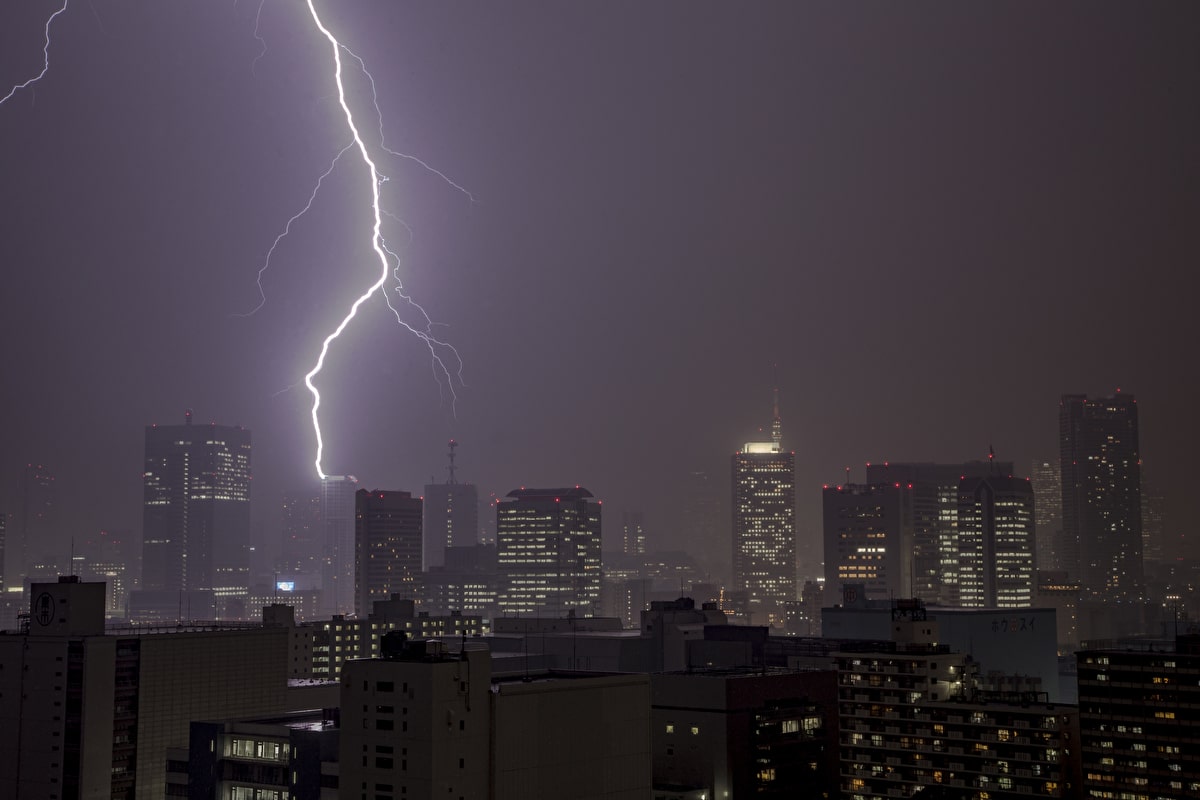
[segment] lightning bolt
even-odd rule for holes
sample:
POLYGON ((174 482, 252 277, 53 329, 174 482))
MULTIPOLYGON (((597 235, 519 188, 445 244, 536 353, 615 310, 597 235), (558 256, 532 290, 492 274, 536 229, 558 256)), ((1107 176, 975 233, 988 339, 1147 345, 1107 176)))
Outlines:
POLYGON ((44 62, 41 71, 35 76, 28 79, 22 83, 15 85, 0 101, 1 106, 10 99, 19 91, 29 87, 41 80, 48 72, 50 63, 49 52, 51 41, 50 29, 55 19, 67 10, 69 0, 64 0, 62 7, 52 14, 46 22, 44 31, 45 41, 43 50, 44 62))
MULTIPOLYGON (((342 76, 343 68, 341 54, 344 50, 357 61, 370 82, 375 110, 379 111, 374 79, 367 70, 364 61, 343 45, 323 24, 312 0, 306 0, 314 24, 330 45, 334 61, 334 80, 337 87, 338 99, 354 142, 345 149, 356 148, 370 175, 373 220, 371 246, 378 259, 380 271, 378 277, 353 303, 337 327, 324 338, 315 366, 304 376, 304 382, 313 397, 311 416, 317 446, 314 466, 321 479, 327 477, 321 466, 324 446, 319 417, 321 397, 314 381, 323 367, 331 346, 356 316, 360 307, 379 291, 398 323, 426 343, 431 355, 435 376, 446 379, 452 401, 455 397, 451 372, 441 357, 442 349, 449 349, 458 364, 456 373, 461 382, 462 362, 454 348, 431 335, 433 324, 423 309, 404 293, 402 284, 395 289, 399 297, 419 311, 425 323, 424 330, 406 322, 386 291, 381 291, 391 276, 398 282, 399 257, 387 247, 382 231, 383 226, 380 187, 388 178, 380 173, 361 135, 347 100, 342 76)), ((473 199, 471 195, 444 175, 415 157, 409 157, 441 177, 473 199)), ((382 141, 382 118, 380 114, 379 129, 382 149, 387 150, 382 141)), ((329 171, 336 165, 336 158, 329 171)))

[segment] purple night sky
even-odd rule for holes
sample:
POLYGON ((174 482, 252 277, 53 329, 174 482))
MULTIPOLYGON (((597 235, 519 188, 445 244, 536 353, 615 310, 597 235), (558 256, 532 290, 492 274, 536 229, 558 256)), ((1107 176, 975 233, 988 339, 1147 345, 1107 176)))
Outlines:
MULTIPOLYGON (((1138 394, 1146 475, 1165 490, 1177 531, 1189 520, 1190 458, 1198 448, 1196 269, 1200 259, 1200 4, 968 4, 629 2, 325 2, 322 19, 373 71, 390 147, 420 157, 475 194, 476 203, 418 164, 377 152, 386 207, 408 226, 386 220, 405 284, 465 362, 456 419, 432 374, 427 350, 374 298, 335 346, 320 381, 329 473, 355 473, 367 487, 414 490, 445 475, 445 440, 459 439, 459 477, 501 494, 519 486, 583 484, 604 500, 610 533, 621 509, 645 510, 653 544, 696 549, 678 526, 686 472, 709 471, 726 506, 730 454, 770 421, 772 364, 778 363, 786 446, 796 451, 801 543, 819 541, 820 486, 871 460, 964 460, 995 451, 1026 474, 1033 457, 1057 458, 1057 403, 1062 392, 1138 394)), ((349 137, 336 99, 330 50, 301 3, 270 0, 259 3, 77 0, 54 22, 48 75, 0 106, 3 434, 0 444, 0 503, 14 504, 21 465, 41 461, 57 472, 62 540, 110 527, 141 531, 142 426, 183 421, 183 411, 254 432, 255 537, 270 553, 277 539, 280 490, 315 483, 309 395, 300 384, 324 337, 375 275, 365 168, 349 153, 274 255, 260 312, 255 277, 268 248, 349 137)), ((0 6, 0 95, 41 69, 44 23, 61 3, 25 0, 0 6)), ((349 72, 356 112, 376 145, 366 82, 349 72)))

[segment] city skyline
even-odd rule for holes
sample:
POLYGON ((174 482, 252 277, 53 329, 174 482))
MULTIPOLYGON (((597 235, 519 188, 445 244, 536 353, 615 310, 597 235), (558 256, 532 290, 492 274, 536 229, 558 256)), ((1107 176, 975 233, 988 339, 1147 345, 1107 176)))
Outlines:
MULTIPOLYGON (((516 7, 411 8, 372 4, 327 11, 327 21, 374 71, 391 148, 413 153, 472 191, 475 203, 411 161, 391 160, 384 170, 412 239, 397 225, 388 232, 403 260, 405 283, 464 355, 466 383, 453 413, 419 344, 399 335, 383 307, 367 312, 327 375, 328 471, 414 492, 440 470, 445 439, 461 440, 482 496, 515 485, 586 485, 611 505, 609 532, 623 510, 644 510, 652 549, 689 545, 662 510, 685 502, 688 473, 703 472, 722 485, 729 451, 757 435, 774 364, 794 450, 801 553, 820 540, 820 486, 879 459, 952 462, 985 457, 988 445, 1020 465, 1054 453, 1054 407, 1060 395, 1136 392, 1142 405, 1141 450, 1177 526, 1186 494, 1183 464, 1198 437, 1186 401, 1200 390, 1195 375, 1175 367, 1181 343, 1198 337, 1190 310, 1200 128, 1191 8, 1091 9, 1081 36, 1076 7, 906 10, 772 6, 687 15, 671 4, 652 10, 516 7), (564 380, 547 368, 578 359, 587 365, 564 380)), ((266 3, 256 32, 254 8, 73 6, 56 20, 47 77, 0 106, 10 219, 0 244, 16 303, 2 318, 5 418, 14 421, 0 466, 0 497, 10 514, 26 463, 54 469, 61 525, 54 552, 68 553, 70 537, 139 527, 139 430, 186 409, 255 431, 254 543, 277 544, 281 491, 313 482, 307 396, 294 386, 342 297, 333 277, 367 264, 352 198, 358 177, 349 163, 331 174, 313 215, 299 219, 265 274, 266 306, 250 318, 262 258, 344 142, 330 83, 327 45, 290 6, 266 3)), ((47 3, 0 10, 0 85, 12 86, 40 64, 47 3)), ((723 528, 729 520, 725 486, 716 485, 723 528)))

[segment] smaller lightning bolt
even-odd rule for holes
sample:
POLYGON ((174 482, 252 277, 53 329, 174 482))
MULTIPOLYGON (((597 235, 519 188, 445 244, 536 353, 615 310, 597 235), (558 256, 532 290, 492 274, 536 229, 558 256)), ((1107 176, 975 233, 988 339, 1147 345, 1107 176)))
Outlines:
POLYGON ((260 51, 251 64, 251 74, 256 76, 256 69, 257 63, 267 54, 267 47, 266 40, 260 35, 260 27, 262 11, 266 0, 260 0, 255 17, 254 37, 259 43, 261 47, 260 51))
POLYGON ((341 48, 357 62, 362 72, 369 82, 371 89, 373 107, 378 121, 378 132, 380 148, 391 155, 400 158, 410 160, 441 179, 447 184, 467 197, 472 203, 476 202, 476 197, 472 192, 453 180, 443 172, 434 167, 422 159, 414 155, 393 150, 387 147, 385 137, 382 114, 378 102, 378 96, 374 79, 372 75, 367 68, 363 59, 343 44, 341 48))
POLYGON ((67 10, 69 0, 64 0, 62 7, 50 16, 45 25, 45 42, 43 50, 44 58, 43 69, 35 76, 30 78, 24 82, 16 85, 9 91, 7 95, 0 99, 0 105, 6 102, 19 91, 29 87, 41 80, 48 72, 50 63, 49 52, 51 41, 50 29, 55 18, 67 10))
POLYGON ((307 202, 302 209, 292 216, 287 222, 282 232, 278 234, 267 253, 263 263, 258 271, 256 282, 260 295, 260 300, 257 306, 249 312, 234 314, 239 317, 248 317, 253 315, 265 305, 267 300, 262 281, 264 275, 270 266, 272 257, 281 240, 289 234, 293 224, 310 210, 325 179, 332 173, 341 157, 355 145, 351 142, 341 149, 332 160, 328 168, 318 179, 307 202))

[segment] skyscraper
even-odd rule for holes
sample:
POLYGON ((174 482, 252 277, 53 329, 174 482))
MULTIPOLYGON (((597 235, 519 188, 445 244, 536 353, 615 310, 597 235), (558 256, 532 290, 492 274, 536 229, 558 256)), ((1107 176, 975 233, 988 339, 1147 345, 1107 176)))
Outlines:
POLYGON ((1119 393, 1108 398, 1090 399, 1083 395, 1063 395, 1059 412, 1063 536, 1065 567, 1082 582, 1084 593, 1106 598, 1139 597, 1143 591, 1143 553, 1141 507, 1141 464, 1139 454, 1137 402, 1133 395, 1119 393))
POLYGON ((959 590, 960 604, 967 607, 1006 608, 1028 607, 1032 605, 1035 583, 1034 554, 1034 495, 1030 481, 1006 475, 992 475, 984 477, 961 478, 958 492, 959 590))
POLYGON ((358 480, 353 476, 328 475, 323 478, 321 486, 322 564, 322 607, 324 612, 330 614, 345 614, 353 612, 355 605, 355 498, 358 480))
POLYGON ((475 484, 457 482, 455 458, 458 441, 449 440, 448 482, 438 484, 432 481, 424 487, 424 523, 423 568, 427 570, 433 566, 443 566, 445 562, 445 548, 450 547, 464 547, 476 544, 479 540, 478 491, 475 484))
POLYGON ((746 592, 751 612, 764 611, 769 615, 779 614, 783 602, 796 600, 795 574, 796 562, 794 453, 782 449, 782 425, 779 412, 778 391, 776 389, 771 442, 748 442, 732 457, 733 543, 734 589, 746 592))
POLYGON ((1039 570, 1052 571, 1062 569, 1060 554, 1062 531, 1062 492, 1061 475, 1058 463, 1048 459, 1034 459, 1030 475, 1035 501, 1036 566, 1039 570))
POLYGON ((143 589, 168 591, 211 590, 219 597, 246 593, 249 579, 251 446, 251 433, 243 427, 192 424, 191 410, 186 411, 184 425, 166 426, 152 425, 145 428, 145 448, 143 524, 143 589))
POLYGON ((389 599, 393 593, 409 599, 415 597, 422 564, 422 500, 411 496, 410 492, 359 489, 355 494, 356 612, 360 617, 371 613, 373 602, 389 599))
POLYGON ((500 609, 503 614, 533 613, 564 614, 573 609, 589 612, 599 599, 601 579, 601 505, 588 490, 577 487, 556 489, 521 489, 510 492, 497 504, 497 560, 502 579, 500 609))

